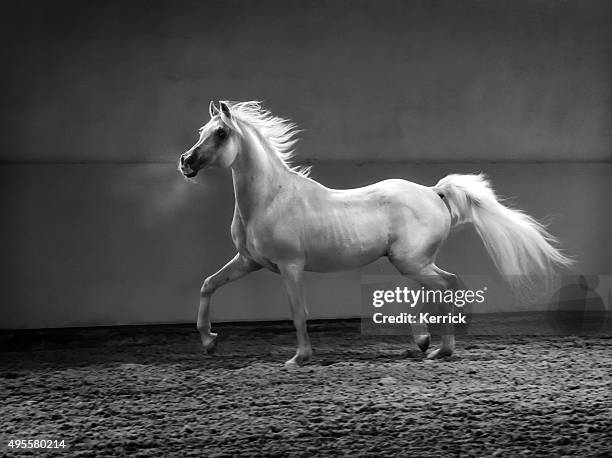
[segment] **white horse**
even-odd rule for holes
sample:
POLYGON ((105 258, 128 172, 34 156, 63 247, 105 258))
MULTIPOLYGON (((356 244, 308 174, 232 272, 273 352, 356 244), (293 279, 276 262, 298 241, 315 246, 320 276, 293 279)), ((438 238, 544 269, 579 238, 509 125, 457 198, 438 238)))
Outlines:
MULTIPOLYGON (((180 157, 179 170, 188 178, 194 177, 200 170, 212 167, 231 167, 236 200, 231 233, 237 252, 226 265, 205 280, 201 289, 197 326, 205 349, 208 353, 215 351, 217 334, 211 332, 209 313, 211 297, 218 288, 263 267, 281 274, 289 297, 298 343, 297 353, 286 364, 292 366, 307 363, 312 354, 306 323, 307 311, 302 283, 303 271, 328 272, 358 268, 386 256, 402 275, 416 276, 421 285, 429 289, 444 290, 457 288, 457 276, 435 266, 436 255, 453 227, 465 223, 473 223, 499 270, 517 291, 527 291, 530 276, 550 276, 555 266, 568 266, 572 261, 553 246, 555 240, 537 221, 519 211, 500 204, 484 175, 449 175, 431 188, 400 179, 390 179, 357 189, 338 190, 328 188, 308 177, 308 171, 289 166, 296 134, 295 125, 264 110, 258 102, 222 102, 210 104, 210 121, 200 129, 198 142, 180 157)), ((439 348, 429 353, 429 359, 452 355, 455 343, 451 325, 447 325, 439 348)), ((431 340, 426 327, 415 326, 413 332, 416 343, 425 353, 431 340)), ((442 312, 450 312, 453 306, 441 304, 442 312)))

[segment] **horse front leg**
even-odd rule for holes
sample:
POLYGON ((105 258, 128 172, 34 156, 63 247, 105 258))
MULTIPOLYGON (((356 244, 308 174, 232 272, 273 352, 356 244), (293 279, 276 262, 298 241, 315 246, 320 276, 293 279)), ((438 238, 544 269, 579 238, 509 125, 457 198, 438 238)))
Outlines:
POLYGON ((200 291, 200 299, 197 322, 197 328, 200 334, 203 346, 207 353, 211 354, 215 351, 217 342, 217 334, 211 332, 211 326, 209 317, 211 298, 214 293, 219 287, 243 277, 248 274, 261 268, 260 265, 238 253, 228 263, 215 273, 205 279, 200 291))
POLYGON ((312 354, 312 350, 307 330, 307 311, 305 298, 302 286, 303 266, 295 264, 281 266, 279 264, 279 269, 284 281, 291 307, 293 322, 295 326, 297 334, 298 347, 295 356, 286 362, 284 366, 291 367, 296 367, 306 364, 311 358, 312 354))

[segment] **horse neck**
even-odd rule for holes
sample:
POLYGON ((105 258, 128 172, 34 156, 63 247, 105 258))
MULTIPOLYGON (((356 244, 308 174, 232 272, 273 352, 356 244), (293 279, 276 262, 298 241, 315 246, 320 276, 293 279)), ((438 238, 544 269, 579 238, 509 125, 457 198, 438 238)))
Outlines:
POLYGON ((258 210, 266 208, 271 201, 288 182, 294 179, 293 175, 282 161, 256 133, 244 128, 245 134, 242 140, 240 151, 232 165, 232 173, 235 197, 238 209, 242 218, 248 220, 252 218, 258 210))

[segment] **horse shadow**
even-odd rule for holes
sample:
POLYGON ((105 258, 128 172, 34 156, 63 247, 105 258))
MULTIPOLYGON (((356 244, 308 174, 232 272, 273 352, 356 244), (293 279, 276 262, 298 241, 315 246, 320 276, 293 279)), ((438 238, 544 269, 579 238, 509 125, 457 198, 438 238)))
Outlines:
POLYGON ((554 332, 559 335, 574 335, 593 336, 603 334, 609 334, 611 330, 610 307, 612 301, 610 296, 612 291, 611 285, 607 285, 608 297, 607 304, 597 290, 600 285, 601 280, 600 276, 583 274, 576 277, 565 277, 563 286, 553 295, 553 299, 549 305, 549 311, 551 318, 551 326, 554 332))

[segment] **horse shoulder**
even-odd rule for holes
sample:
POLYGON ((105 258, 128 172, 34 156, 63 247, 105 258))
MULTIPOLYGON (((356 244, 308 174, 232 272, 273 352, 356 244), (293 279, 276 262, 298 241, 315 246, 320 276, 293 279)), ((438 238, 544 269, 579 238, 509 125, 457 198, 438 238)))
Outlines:
POLYGON ((295 260, 301 256, 304 209, 300 198, 295 199, 285 194, 277 196, 266 209, 249 220, 245 227, 246 245, 247 249, 256 259, 263 258, 269 262, 276 263, 289 260, 295 260))

